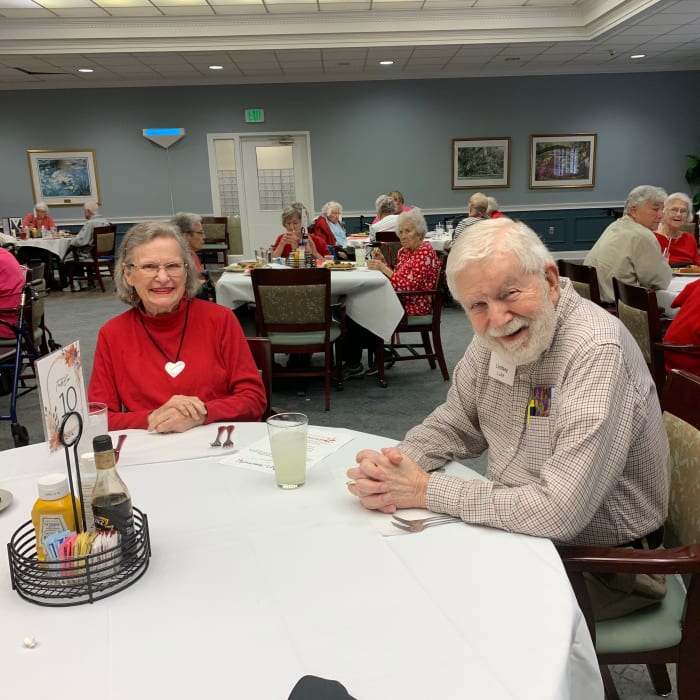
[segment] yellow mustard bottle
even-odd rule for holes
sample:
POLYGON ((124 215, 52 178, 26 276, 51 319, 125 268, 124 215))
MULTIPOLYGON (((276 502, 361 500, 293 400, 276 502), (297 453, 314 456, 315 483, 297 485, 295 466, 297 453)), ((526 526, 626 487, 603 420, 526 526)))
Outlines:
MULTIPOLYGON (((77 531, 72 498, 69 491, 67 475, 59 474, 49 474, 39 478, 37 484, 39 496, 33 507, 31 514, 36 536, 36 548, 38 560, 42 561, 46 558, 45 541, 48 536, 56 532, 71 531, 77 531)), ((81 519, 81 506, 79 501, 76 497, 75 502, 77 516, 81 519)))

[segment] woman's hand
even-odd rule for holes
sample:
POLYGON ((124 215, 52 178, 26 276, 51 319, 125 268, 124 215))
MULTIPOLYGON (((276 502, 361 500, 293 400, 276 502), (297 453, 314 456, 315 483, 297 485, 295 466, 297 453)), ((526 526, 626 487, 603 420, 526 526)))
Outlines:
POLYGON ((294 233, 287 232, 283 234, 278 245, 273 251, 273 257, 281 257, 282 252, 287 245, 290 245, 293 252, 298 246, 299 240, 294 233))
POLYGON ((362 450, 356 457, 359 466, 347 470, 347 476, 352 480, 348 485, 349 492, 358 497, 363 507, 387 513, 392 513, 401 508, 422 507, 426 506, 429 475, 418 466, 415 462, 395 448, 384 448, 379 452, 372 450, 362 450))
POLYGON ((198 425, 202 425, 206 419, 207 411, 205 404, 196 396, 173 395, 168 401, 149 415, 148 426, 148 431, 161 433, 174 432, 183 432, 198 425))
POLYGON ((325 260, 324 256, 319 253, 317 248, 311 236, 307 236, 305 244, 305 247, 308 252, 312 254, 315 259, 323 261, 325 260))
POLYGON ((378 270, 380 271, 389 278, 393 275, 393 271, 384 261, 373 259, 366 261, 367 268, 373 270, 378 270))

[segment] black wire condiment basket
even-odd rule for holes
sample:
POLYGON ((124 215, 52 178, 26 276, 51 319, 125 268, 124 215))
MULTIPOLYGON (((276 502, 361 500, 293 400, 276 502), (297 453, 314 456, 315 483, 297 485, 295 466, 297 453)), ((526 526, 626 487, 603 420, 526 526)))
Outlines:
MULTIPOLYGON (((12 588, 24 599, 39 605, 58 607, 73 606, 97 601, 110 596, 130 586, 142 577, 148 568, 151 552, 147 515, 134 507, 134 535, 120 545, 104 552, 57 561, 39 561, 37 557, 35 529, 31 520, 24 523, 16 530, 7 546, 12 588)), ((70 491, 74 504, 76 495, 73 477, 75 472, 78 494, 83 493, 77 452, 82 430, 82 419, 79 413, 71 412, 64 416, 59 431, 59 437, 64 448, 70 491), (69 420, 77 420, 77 428, 72 434, 72 441, 65 441, 65 428, 69 420), (73 447, 73 465, 72 467, 69 447, 73 447)), ((91 504, 83 504, 81 519, 74 506, 75 521, 79 530, 86 531, 85 510, 91 504)))

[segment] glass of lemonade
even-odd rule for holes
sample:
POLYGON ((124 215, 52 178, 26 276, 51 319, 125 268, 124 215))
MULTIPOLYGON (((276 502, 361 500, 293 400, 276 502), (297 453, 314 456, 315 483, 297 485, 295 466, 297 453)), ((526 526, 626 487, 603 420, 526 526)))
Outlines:
POLYGON ((282 413, 270 417, 266 420, 277 484, 281 489, 295 489, 304 484, 306 472, 308 417, 300 413, 282 413))
POLYGON ((363 246, 355 249, 355 261, 357 266, 364 266, 366 259, 366 248, 363 246))

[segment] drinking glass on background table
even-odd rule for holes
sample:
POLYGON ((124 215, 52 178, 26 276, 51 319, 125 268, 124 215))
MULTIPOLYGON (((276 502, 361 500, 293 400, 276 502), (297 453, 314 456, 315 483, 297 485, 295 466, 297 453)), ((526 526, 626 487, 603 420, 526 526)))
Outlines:
POLYGON ((282 413, 270 417, 266 420, 277 484, 282 489, 295 489, 304 484, 306 472, 307 439, 308 427, 308 418, 305 414, 297 413, 282 413))
POLYGON ((104 435, 108 433, 108 427, 107 404, 96 402, 88 402, 88 416, 83 418, 83 430, 78 449, 78 454, 91 453, 93 450, 93 438, 98 435, 104 435))
POLYGON ((355 261, 357 266, 364 266, 366 259, 366 248, 363 244, 361 247, 355 249, 355 261))

